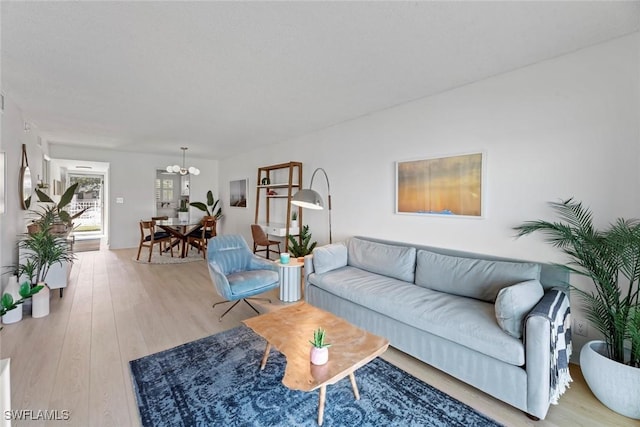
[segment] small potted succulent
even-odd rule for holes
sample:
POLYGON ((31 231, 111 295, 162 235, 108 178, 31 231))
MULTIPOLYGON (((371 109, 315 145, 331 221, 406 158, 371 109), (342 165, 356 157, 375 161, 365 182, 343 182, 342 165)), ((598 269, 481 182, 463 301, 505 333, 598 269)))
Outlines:
POLYGON ((313 365, 323 365, 327 363, 328 359, 328 348, 332 345, 325 342, 325 338, 326 332, 323 328, 319 328, 314 331, 314 335, 313 340, 308 341, 312 344, 310 352, 310 360, 313 365))
POLYGON ((298 213, 295 211, 294 210, 291 214, 291 222, 290 227, 294 229, 298 227, 298 213))

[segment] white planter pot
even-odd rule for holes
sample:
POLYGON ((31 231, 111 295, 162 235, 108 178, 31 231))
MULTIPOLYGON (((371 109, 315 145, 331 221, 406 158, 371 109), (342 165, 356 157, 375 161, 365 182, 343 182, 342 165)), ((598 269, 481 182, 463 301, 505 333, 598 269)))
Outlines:
POLYGON ((583 346, 580 355, 580 364, 583 375, 592 392, 605 406, 622 415, 635 419, 640 419, 640 369, 617 362, 606 357, 606 344, 602 341, 591 341, 583 346))
POLYGON ((313 365, 325 365, 328 361, 328 356, 329 356, 327 347, 319 348, 315 347, 311 347, 310 354, 310 360, 313 365))
POLYGON ((44 287, 36 294, 32 296, 32 318, 41 318, 47 316, 49 313, 49 309, 50 291, 46 284, 38 283, 38 285, 44 285, 44 287))
MULTIPOLYGON (((10 324, 15 323, 23 319, 23 307, 21 303, 17 308, 12 310, 8 312, 2 316, 2 323, 6 324, 10 324)), ((20 299, 18 279, 16 275, 11 275, 9 279, 8 283, 3 293, 7 293, 11 295, 14 301, 16 301, 20 299)))
POLYGON ((298 228, 298 220, 291 220, 291 223, 290 228, 294 229, 298 228))
POLYGON ((184 222, 185 223, 189 221, 189 212, 178 212, 178 217, 180 222, 184 222))

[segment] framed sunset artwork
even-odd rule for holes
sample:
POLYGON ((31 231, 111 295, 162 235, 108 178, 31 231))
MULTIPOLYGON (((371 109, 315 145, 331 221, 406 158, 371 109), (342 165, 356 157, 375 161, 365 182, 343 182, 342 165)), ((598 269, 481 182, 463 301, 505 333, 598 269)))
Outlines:
POLYGON ((482 218, 484 211, 483 201, 484 185, 484 152, 402 161, 396 162, 396 213, 401 214, 428 215, 437 215, 455 217, 469 217, 482 218))

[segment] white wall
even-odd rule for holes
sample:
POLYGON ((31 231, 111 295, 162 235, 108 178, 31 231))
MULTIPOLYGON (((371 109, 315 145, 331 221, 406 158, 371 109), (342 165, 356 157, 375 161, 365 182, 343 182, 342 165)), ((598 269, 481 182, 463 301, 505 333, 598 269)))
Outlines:
MULTIPOLYGON (((109 244, 110 249, 115 249, 137 247, 140 239, 138 223, 142 219, 147 219, 156 214, 155 187, 156 169, 165 169, 168 164, 174 164, 181 159, 181 153, 177 151, 175 156, 158 155, 89 148, 55 144, 51 146, 51 157, 55 158, 107 162, 110 163, 109 176, 109 224, 110 235, 109 244), (124 204, 116 204, 116 198, 124 198, 124 204)), ((191 201, 206 201, 206 192, 211 189, 217 196, 218 182, 218 168, 217 161, 196 158, 189 159, 188 163, 200 169, 200 175, 191 177, 191 201)), ((204 214, 193 207, 190 214, 198 218, 204 214)))
MULTIPOLYGON (((305 187, 315 167, 325 167, 331 182, 333 205, 333 233, 335 242, 352 235, 362 235, 545 262, 563 260, 561 254, 543 242, 540 235, 514 240, 513 227, 527 220, 554 218, 546 203, 574 196, 593 209, 597 223, 602 226, 618 217, 640 217, 639 170, 640 151, 639 108, 640 92, 640 37, 636 34, 456 89, 345 123, 263 150, 246 153, 221 162, 220 187, 226 192, 230 180, 247 175, 255 185, 256 167, 298 159, 304 163, 305 187), (486 151, 486 219, 476 219, 398 215, 394 214, 396 160, 462 153, 478 150, 486 151)), ((250 185, 249 209, 226 219, 225 232, 242 234, 251 243, 250 225, 254 220, 255 186, 250 185)), ((304 220, 320 244, 328 243, 327 212, 306 210, 304 220)), ((326 195, 325 183, 317 177, 313 188, 326 195)))
MULTIPOLYGON (((19 234, 26 232, 27 211, 21 209, 19 194, 19 176, 22 154, 22 144, 26 144, 28 162, 34 186, 38 175, 42 176, 42 158, 46 150, 46 144, 40 145, 37 127, 31 123, 29 132, 24 131, 24 118, 21 110, 13 101, 10 95, 5 95, 5 107, 1 117, 2 125, 1 129, 0 150, 5 152, 6 156, 5 186, 6 198, 6 212, 0 216, 0 265, 3 273, 9 270, 3 267, 17 265, 18 256, 17 241, 19 234)), ((8 280, 7 274, 0 276, 3 290, 8 280)))

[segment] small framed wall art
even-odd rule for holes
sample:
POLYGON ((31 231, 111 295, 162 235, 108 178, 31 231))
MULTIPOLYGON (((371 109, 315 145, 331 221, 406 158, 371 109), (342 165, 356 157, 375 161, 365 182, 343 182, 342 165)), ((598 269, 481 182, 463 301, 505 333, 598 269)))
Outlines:
POLYGON ((456 217, 469 217, 482 218, 484 213, 484 170, 485 156, 483 152, 396 162, 396 213, 403 214, 430 215, 438 215, 456 217))
POLYGON ((6 190, 5 192, 6 186, 6 157, 5 152, 0 152, 0 214, 5 213, 6 205, 6 190))
POLYGON ((229 206, 234 207, 247 208, 247 202, 248 179, 242 179, 238 180, 230 181, 230 190, 229 194, 230 196, 229 206))

